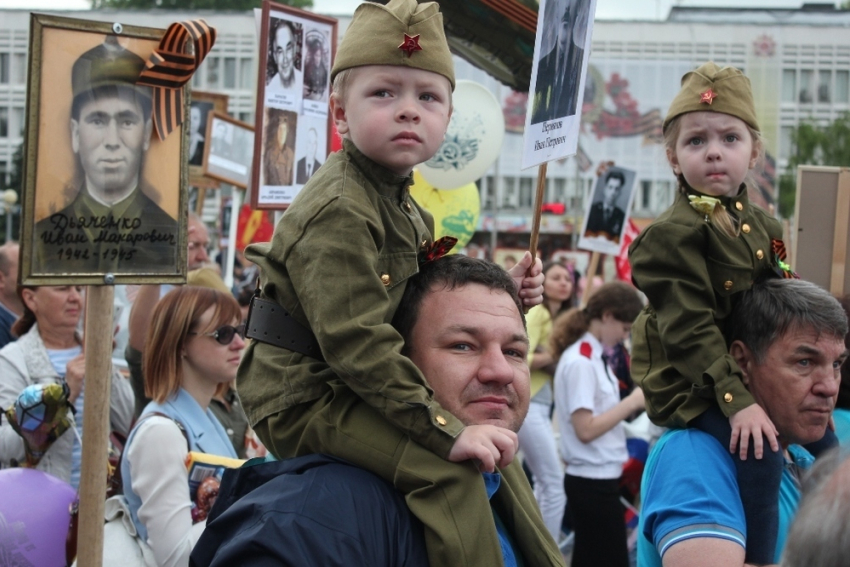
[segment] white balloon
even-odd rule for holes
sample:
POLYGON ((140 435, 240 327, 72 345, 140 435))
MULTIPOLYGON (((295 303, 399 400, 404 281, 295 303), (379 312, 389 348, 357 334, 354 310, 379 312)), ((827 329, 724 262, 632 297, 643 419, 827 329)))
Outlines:
POLYGON ((440 147, 434 157, 419 166, 419 170, 426 181, 435 187, 445 190, 459 188, 479 179, 497 159, 501 150, 505 127, 503 111, 499 102, 492 93, 478 83, 466 80, 458 80, 453 96, 453 112, 444 142, 440 147))

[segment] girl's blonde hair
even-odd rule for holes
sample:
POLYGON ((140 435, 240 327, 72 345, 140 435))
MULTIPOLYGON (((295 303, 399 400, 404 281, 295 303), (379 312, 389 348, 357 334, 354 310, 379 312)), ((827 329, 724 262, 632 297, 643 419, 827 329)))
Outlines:
POLYGON ((237 301, 229 294, 210 288, 188 285, 175 288, 160 299, 154 308, 151 322, 146 339, 143 361, 143 371, 146 397, 161 403, 177 392, 182 382, 182 354, 188 335, 194 332, 205 332, 205 329, 199 329, 199 320, 208 309, 212 308, 211 329, 215 329, 241 320, 241 310, 237 301))
MULTIPOLYGON (((739 234, 739 229, 732 217, 724 206, 718 204, 710 214, 710 220, 722 233, 732 238, 736 238, 739 234)), ((756 183, 754 177, 754 170, 762 169, 765 143, 761 133, 744 122, 744 123, 752 138, 752 142, 757 149, 758 155, 755 166, 749 170, 744 180, 746 188, 756 188, 756 183)), ((681 119, 684 114, 680 114, 671 120, 664 131, 664 141, 668 156, 668 161, 671 153, 675 155, 676 142, 681 129, 681 119)), ((686 196, 688 185, 684 177, 681 173, 677 175, 678 191, 686 196)))
POLYGON ((602 320, 604 313, 610 313, 618 321, 630 323, 636 318, 643 306, 635 288, 624 282, 617 281, 604 284, 593 291, 584 309, 573 308, 558 315, 554 321, 550 338, 549 350, 556 359, 560 357, 563 352, 583 336, 589 328, 592 320, 597 319, 602 320))

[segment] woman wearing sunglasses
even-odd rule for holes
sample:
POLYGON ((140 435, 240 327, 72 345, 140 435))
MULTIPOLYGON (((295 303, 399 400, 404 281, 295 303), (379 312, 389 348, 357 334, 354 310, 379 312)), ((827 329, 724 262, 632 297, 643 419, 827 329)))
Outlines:
POLYGON ((143 361, 146 395, 153 400, 146 406, 128 439, 121 468, 125 501, 140 540, 149 544, 158 566, 188 566, 190 552, 205 526, 205 521, 193 523, 186 462, 188 450, 236 458, 233 447, 225 431, 208 407, 217 390, 234 380, 245 343, 240 307, 231 295, 210 288, 182 286, 166 294, 154 308, 143 361))

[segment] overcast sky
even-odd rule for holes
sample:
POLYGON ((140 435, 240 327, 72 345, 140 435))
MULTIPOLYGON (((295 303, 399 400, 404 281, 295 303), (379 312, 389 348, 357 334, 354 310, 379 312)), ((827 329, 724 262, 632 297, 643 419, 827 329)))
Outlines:
MULTIPOLYGON (((742 0, 737 2, 732 0, 597 0, 596 18, 601 19, 664 19, 673 4, 696 7, 716 6, 753 7, 798 7, 802 5, 803 0, 742 0)), ((90 5, 89 0, 0 0, 0 8, 18 8, 35 10, 54 9, 88 9, 90 5)), ((313 0, 315 12, 333 15, 343 15, 352 13, 361 0, 313 0)))

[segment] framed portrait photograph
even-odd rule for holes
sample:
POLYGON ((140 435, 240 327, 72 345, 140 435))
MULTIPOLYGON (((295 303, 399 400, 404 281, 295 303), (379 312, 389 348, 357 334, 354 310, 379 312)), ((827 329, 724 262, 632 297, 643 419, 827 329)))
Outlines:
POLYGON ((622 235, 627 225, 635 192, 634 188, 637 175, 635 171, 618 167, 607 167, 597 179, 591 199, 587 204, 578 244, 578 248, 614 255, 619 254, 622 235))
POLYGON ((251 125, 233 118, 225 114, 213 111, 209 116, 206 135, 207 141, 203 166, 206 175, 244 189, 248 189, 252 166, 254 142, 254 130, 251 125))
POLYGON ((252 177, 251 206, 260 209, 286 209, 313 173, 324 161, 330 151, 331 124, 328 104, 331 90, 330 70, 336 47, 337 20, 264 0, 261 20, 260 57, 256 113, 255 161, 252 177))
POLYGON ((227 115, 228 95, 201 91, 192 91, 189 118, 187 122, 188 141, 189 183, 192 187, 218 188, 219 181, 204 175, 203 164, 206 145, 206 135, 210 114, 216 112, 227 115))
POLYGON ((21 280, 24 285, 42 285, 124 283, 179 283, 186 278, 186 208, 188 167, 182 127, 178 127, 162 142, 152 130, 152 88, 136 84, 142 70, 165 30, 36 14, 31 19, 25 173, 23 205, 21 280))
POLYGON ((576 152, 595 10, 597 0, 541 0, 539 8, 540 16, 535 42, 535 58, 533 63, 524 136, 522 166, 524 168, 572 155, 576 152))

